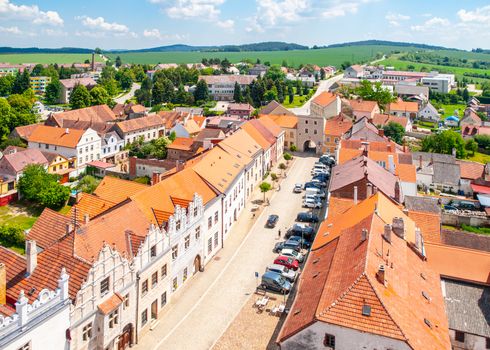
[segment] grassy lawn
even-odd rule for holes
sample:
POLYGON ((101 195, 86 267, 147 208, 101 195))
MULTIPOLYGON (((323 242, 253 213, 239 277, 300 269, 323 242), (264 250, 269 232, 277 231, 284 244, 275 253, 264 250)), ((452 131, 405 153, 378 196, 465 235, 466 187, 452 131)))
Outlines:
POLYGON ((454 111, 457 109, 459 114, 460 120, 463 115, 466 107, 464 104, 439 104, 435 102, 433 102, 433 104, 436 108, 439 107, 444 110, 444 114, 440 117, 444 119, 450 116, 454 115, 454 111))
MULTIPOLYGON (((52 64, 56 63, 60 64, 83 63, 86 59, 91 60, 91 54, 74 54, 52 53, 28 54, 20 53, 22 54, 0 54, 0 62, 7 62, 12 64, 29 63, 52 64)), ((96 62, 103 62, 99 55, 95 55, 96 62)))
POLYGON ((292 103, 289 103, 289 99, 287 96, 286 98, 282 104, 284 107, 289 108, 301 107, 308 99, 308 97, 303 95, 304 96, 294 95, 294 99, 293 99, 292 103))
POLYGON ((471 157, 468 158, 468 161, 469 160, 485 164, 488 162, 490 162, 490 155, 485 154, 477 152, 475 152, 475 155, 471 157))

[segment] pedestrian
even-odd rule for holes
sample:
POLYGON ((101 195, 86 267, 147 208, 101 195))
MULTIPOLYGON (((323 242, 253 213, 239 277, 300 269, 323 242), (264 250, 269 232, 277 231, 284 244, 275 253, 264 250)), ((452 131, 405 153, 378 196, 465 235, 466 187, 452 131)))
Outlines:
POLYGON ((281 231, 279 228, 278 233, 278 239, 282 238, 281 237, 281 231))

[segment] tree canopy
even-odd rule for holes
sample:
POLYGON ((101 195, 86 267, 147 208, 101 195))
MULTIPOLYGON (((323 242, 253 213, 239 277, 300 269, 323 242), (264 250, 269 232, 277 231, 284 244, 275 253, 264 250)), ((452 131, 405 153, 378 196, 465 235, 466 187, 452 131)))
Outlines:
POLYGON ((73 89, 69 99, 70 105, 72 109, 78 109, 88 107, 91 105, 91 96, 87 88, 83 85, 76 85, 73 89))
POLYGON ((383 127, 384 132, 386 136, 390 138, 395 142, 398 144, 402 144, 403 138, 405 134, 405 128, 401 125, 397 123, 391 122, 388 123, 388 124, 383 127))
POLYGON ((435 134, 429 136, 423 139, 422 144, 422 151, 427 152, 448 154, 452 154, 453 149, 457 150, 456 151, 456 157, 461 159, 466 158, 467 154, 465 146, 465 142, 462 137, 460 133, 450 130, 445 130, 445 131, 435 134))

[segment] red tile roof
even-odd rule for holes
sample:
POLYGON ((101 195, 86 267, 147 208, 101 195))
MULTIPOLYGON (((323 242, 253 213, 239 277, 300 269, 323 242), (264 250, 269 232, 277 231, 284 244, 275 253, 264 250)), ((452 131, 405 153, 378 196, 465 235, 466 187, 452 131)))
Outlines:
POLYGON ((334 94, 330 92, 325 91, 316 96, 312 101, 312 103, 314 103, 323 107, 325 107, 336 101, 338 97, 334 94))
POLYGON ((171 149, 189 151, 191 150, 193 144, 193 140, 192 138, 178 137, 166 148, 171 149))
POLYGON ((360 112, 372 112, 376 109, 377 105, 376 101, 356 100, 350 100, 348 101, 353 111, 355 112, 359 111, 360 112))
POLYGON ((4 155, 4 156, 0 161, 0 173, 3 169, 4 163, 8 163, 13 171, 15 175, 23 171, 26 166, 36 164, 47 166, 48 165, 48 161, 41 151, 37 149, 27 149, 22 151, 4 155))
POLYGON ((28 139, 29 142, 35 142, 40 143, 60 146, 70 148, 75 148, 78 144, 82 136, 85 132, 84 130, 54 127, 48 126, 38 126, 32 133, 28 139))
POLYGON ((67 234, 67 225, 73 222, 71 216, 66 216, 48 208, 45 208, 29 232, 26 238, 30 240, 35 240, 38 246, 46 249, 55 243, 67 234))
POLYGON ((332 136, 337 136, 339 137, 344 135, 351 128, 353 124, 350 118, 340 113, 339 115, 326 121, 325 126, 325 135, 332 136))
POLYGON ((127 120, 120 122, 116 123, 116 126, 124 133, 132 132, 144 129, 151 128, 155 128, 164 125, 164 122, 160 116, 156 114, 148 115, 149 116, 133 119, 127 120))
POLYGON ((460 174, 461 178, 466 179, 475 180, 483 177, 485 165, 480 163, 468 161, 457 160, 456 162, 460 165, 460 174))
POLYGON ((114 203, 119 203, 125 200, 135 194, 143 190, 149 186, 132 181, 124 180, 114 177, 110 176, 106 176, 101 181, 96 189, 93 194, 107 201, 114 203))

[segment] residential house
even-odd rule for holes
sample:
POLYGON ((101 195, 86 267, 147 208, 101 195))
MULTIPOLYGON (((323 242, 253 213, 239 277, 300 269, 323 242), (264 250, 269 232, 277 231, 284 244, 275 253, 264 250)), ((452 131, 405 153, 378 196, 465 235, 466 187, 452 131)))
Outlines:
POLYGON ((148 115, 146 108, 142 105, 138 104, 134 104, 129 107, 127 115, 128 115, 128 119, 133 119, 143 117, 148 115))
POLYGON ((249 119, 252 114, 254 110, 254 109, 250 104, 246 103, 230 103, 227 108, 227 112, 226 113, 228 116, 241 118, 248 119, 249 119))
POLYGON ((199 76, 199 80, 203 80, 207 83, 210 95, 214 100, 223 101, 232 101, 234 93, 235 83, 238 83, 243 92, 247 86, 248 86, 256 79, 256 75, 214 75, 210 76, 199 76))
POLYGON ((354 117, 354 121, 364 118, 368 118, 370 121, 375 115, 380 113, 379 107, 376 101, 367 101, 360 99, 354 100, 347 100, 351 108, 353 117, 354 117))
POLYGON ((83 168, 90 161, 101 159, 101 139, 95 130, 88 128, 87 130, 69 129, 60 128, 48 126, 38 126, 30 136, 28 140, 28 147, 56 153, 76 162, 78 169, 83 168))
POLYGON ((67 104, 70 100, 70 96, 73 90, 76 85, 82 85, 86 87, 90 90, 98 84, 94 79, 90 78, 79 78, 75 79, 60 79, 61 86, 61 90, 60 97, 58 102, 62 104, 67 104))
POLYGON ((381 129, 386 125, 390 123, 395 123, 400 125, 404 128, 406 132, 411 132, 412 130, 412 122, 410 118, 400 117, 392 115, 386 114, 375 114, 371 121, 376 126, 381 129))
POLYGON ((260 109, 260 115, 279 115, 296 116, 295 114, 288 109, 283 106, 278 102, 274 100, 270 102, 265 106, 260 109))
POLYGON ((394 89, 398 97, 402 98, 403 99, 407 99, 415 97, 421 97, 422 101, 428 102, 429 90, 429 88, 425 86, 411 85, 406 84, 402 82, 399 83, 395 84, 394 89))
POLYGON ((325 138, 323 152, 331 154, 335 154, 338 147, 340 141, 345 134, 351 129, 353 124, 350 118, 349 118, 341 112, 338 116, 330 119, 325 122, 325 132, 324 130, 325 138))
POLYGON ((336 116, 340 113, 341 107, 341 102, 340 98, 336 95, 330 92, 324 92, 321 93, 312 100, 310 108, 311 108, 310 115, 320 116, 327 119, 336 116))
POLYGON ((384 135, 384 129, 379 129, 370 121, 366 117, 356 121, 352 126, 351 130, 345 134, 345 139, 352 140, 375 141, 387 141, 387 139, 384 135))
POLYGON ((358 65, 353 65, 351 66, 346 68, 344 72, 344 76, 347 78, 360 78, 364 77, 364 69, 362 66, 358 65))
POLYGON ((392 115, 414 119, 418 117, 419 109, 419 105, 415 102, 409 102, 403 101, 399 99, 398 101, 390 103, 387 107, 387 112, 392 115))
POLYGON ((440 115, 435 107, 429 102, 420 110, 418 117, 422 120, 433 122, 439 122, 440 120, 440 115))
POLYGON ((254 66, 249 69, 249 75, 258 76, 263 77, 267 72, 269 68, 268 66, 261 64, 255 64, 254 66))
POLYGON ((10 133, 9 138, 12 139, 18 138, 23 141, 27 142, 29 137, 34 130, 40 125, 43 125, 41 124, 29 124, 31 125, 19 126, 17 127, 10 133))
MULTIPOLYGON (((264 173, 270 170, 272 166, 274 159, 276 159, 275 154, 275 150, 274 143, 275 139, 271 134, 266 132, 262 133, 256 128, 257 124, 253 124, 249 122, 242 124, 241 129, 246 131, 249 136, 253 138, 256 143, 259 144, 263 151, 263 154, 261 168, 264 173)), ((260 130, 261 129, 259 125, 260 130)))
POLYGON ((203 116, 204 112, 204 109, 199 107, 176 107, 175 106, 174 111, 179 113, 183 113, 195 116, 203 116))
POLYGON ((184 138, 191 138, 197 136, 201 130, 201 129, 197 123, 194 119, 187 119, 185 122, 181 123, 176 123, 174 127, 170 130, 170 133, 175 133, 177 137, 184 138))
POLYGON ((297 129, 298 119, 295 115, 275 114, 269 114, 267 115, 259 115, 259 119, 266 118, 271 120, 281 128, 284 133, 284 147, 289 148, 294 145, 297 145, 297 129))
POLYGON ((294 301, 277 338, 277 342, 282 349, 356 349, 360 348, 407 349, 451 349, 447 319, 438 274, 431 269, 427 261, 423 238, 412 219, 406 216, 399 207, 380 191, 336 216, 329 211, 328 219, 322 223, 298 283, 299 287, 294 301))
POLYGON ((227 135, 237 130, 240 126, 246 122, 243 118, 221 116, 217 116, 210 119, 207 124, 207 128, 216 129, 220 129, 227 135))
POLYGON ((250 123, 265 137, 273 143, 272 163, 275 164, 281 160, 284 152, 284 147, 285 133, 275 122, 268 118, 260 119, 251 120, 250 123), (272 138, 269 136, 272 135, 272 138))
POLYGON ((206 149, 213 147, 211 146, 218 143, 225 138, 225 134, 222 130, 218 129, 204 128, 199 133, 193 140, 193 142, 206 149))
POLYGON ((459 191, 460 181, 460 166, 456 161, 455 156, 443 154, 420 152, 414 152, 412 155, 413 159, 413 163, 417 168, 417 185, 424 190, 431 189, 436 189, 441 191, 457 193, 459 191))
POLYGON ((55 174, 60 176, 59 183, 65 183, 69 181, 70 173, 75 171, 76 167, 77 167, 76 163, 76 159, 70 159, 60 154, 51 152, 41 151, 41 152, 46 159, 48 163, 47 168, 48 173, 55 174))
POLYGON ((165 135, 165 127, 164 122, 160 116, 156 114, 152 114, 145 117, 117 122, 114 127, 114 129, 124 141, 124 145, 126 145, 141 139, 145 142, 157 139, 165 135))
POLYGON ((38 94, 43 95, 46 91, 46 89, 47 85, 51 83, 51 77, 45 76, 31 76, 29 79, 31 88, 35 94, 38 94))
POLYGON ((171 144, 167 146, 167 160, 174 161, 185 161, 195 156, 195 155, 204 151, 204 148, 200 147, 198 143, 194 143, 194 139, 191 138, 177 137, 171 144))
POLYGON ((69 277, 62 268, 56 290, 43 289, 34 301, 30 303, 23 290, 19 295, 14 307, 6 306, 7 271, 6 260, 2 260, 5 256, 2 251, 0 255, 3 263, 0 263, 0 317, 0 348, 7 350, 30 349, 44 349, 63 350, 68 346, 65 332, 70 326, 69 277))
POLYGON ((8 175, 13 177, 17 182, 23 173, 23 171, 26 166, 36 164, 41 165, 47 169, 49 162, 40 150, 36 149, 26 149, 21 151, 10 152, 4 155, 0 160, 0 173, 3 175, 8 175))
POLYGON ((46 126, 52 126, 62 128, 69 128, 83 130, 90 128, 101 134, 108 132, 113 126, 116 119, 114 112, 106 105, 99 105, 69 111, 58 113, 53 113, 49 115, 45 123, 46 126))
POLYGON ((454 116, 450 116, 445 119, 444 120, 444 124, 447 126, 453 127, 457 127, 458 126, 460 121, 458 117, 453 115, 454 116))
POLYGON ((116 164, 123 162, 126 157, 123 154, 126 152, 123 152, 124 144, 124 139, 120 137, 116 131, 111 131, 104 134, 102 140, 101 139, 102 145, 102 159, 108 162, 116 164))
POLYGON ((456 160, 456 163, 459 164, 460 170, 460 189, 467 197, 472 197, 473 193, 471 186, 473 182, 480 179, 484 179, 484 175, 485 165, 477 162, 468 161, 460 160, 456 160))

